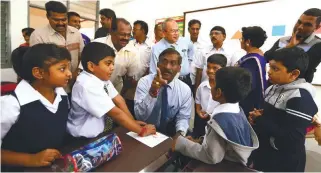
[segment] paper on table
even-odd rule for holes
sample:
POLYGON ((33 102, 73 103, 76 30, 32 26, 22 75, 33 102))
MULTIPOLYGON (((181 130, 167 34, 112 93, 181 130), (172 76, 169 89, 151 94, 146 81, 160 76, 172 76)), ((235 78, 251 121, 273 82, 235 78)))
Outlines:
POLYGON ((134 132, 128 132, 127 135, 128 135, 139 141, 144 144, 152 148, 156 146, 167 139, 168 137, 158 132, 157 131, 155 135, 151 135, 143 137, 138 136, 138 134, 134 132))

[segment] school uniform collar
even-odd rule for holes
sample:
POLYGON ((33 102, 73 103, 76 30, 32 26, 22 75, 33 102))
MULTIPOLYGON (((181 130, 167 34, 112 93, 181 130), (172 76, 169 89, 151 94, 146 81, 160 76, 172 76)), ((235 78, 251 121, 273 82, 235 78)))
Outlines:
POLYGON ((206 82, 204 86, 205 87, 206 87, 211 90, 211 86, 210 85, 209 80, 204 81, 206 82))
POLYGON ((92 85, 99 87, 104 87, 104 86, 109 84, 111 83, 109 79, 108 81, 103 81, 94 75, 88 72, 84 71, 83 71, 79 74, 83 77, 81 77, 78 79, 82 79, 88 82, 92 85))
MULTIPOLYGON (((47 101, 49 105, 51 104, 48 100, 32 87, 27 81, 23 80, 21 80, 17 86, 15 90, 15 92, 21 106, 25 105, 32 102, 39 100, 41 100, 45 102, 47 101)), ((61 97, 62 95, 66 96, 67 94, 63 88, 62 87, 58 87, 55 89, 56 95, 57 93, 54 103, 59 102, 61 101, 61 97)))
POLYGON ((96 86, 100 86, 103 87, 105 83, 103 83, 105 82, 99 79, 99 78, 92 74, 88 72, 87 73, 84 69, 84 71, 82 71, 80 75, 84 76, 86 81, 87 81, 96 86))
POLYGON ((238 113, 240 112, 240 108, 239 103, 223 103, 225 104, 220 104, 215 107, 213 112, 212 115, 213 116, 220 113, 238 113))
MULTIPOLYGON (((50 35, 59 34, 59 33, 52 28, 50 24, 48 24, 47 27, 49 31, 50 35)), ((74 33, 75 31, 72 29, 70 28, 72 27, 67 25, 67 27, 66 32, 70 33, 74 33)), ((75 29, 76 31, 76 28, 75 29)))

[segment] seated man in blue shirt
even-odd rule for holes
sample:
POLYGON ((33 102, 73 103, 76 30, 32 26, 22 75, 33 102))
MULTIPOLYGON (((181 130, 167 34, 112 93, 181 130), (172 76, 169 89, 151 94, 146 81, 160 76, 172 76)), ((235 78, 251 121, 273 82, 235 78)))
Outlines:
POLYGON ((134 110, 137 119, 155 125, 157 130, 169 136, 173 136, 178 133, 184 136, 186 133, 189 126, 189 120, 191 115, 192 101, 192 94, 188 85, 175 77, 177 73, 181 70, 182 57, 179 52, 172 48, 167 48, 160 54, 158 63, 157 74, 150 74, 140 79, 136 90, 134 102, 135 102, 134 110))

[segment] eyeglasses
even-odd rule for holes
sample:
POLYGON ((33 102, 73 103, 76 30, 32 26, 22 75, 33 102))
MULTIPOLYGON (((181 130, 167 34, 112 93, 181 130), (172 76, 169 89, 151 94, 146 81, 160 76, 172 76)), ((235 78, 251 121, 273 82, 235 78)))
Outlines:
POLYGON ((172 34, 179 33, 179 29, 173 29, 171 30, 166 30, 164 31, 168 32, 172 34))

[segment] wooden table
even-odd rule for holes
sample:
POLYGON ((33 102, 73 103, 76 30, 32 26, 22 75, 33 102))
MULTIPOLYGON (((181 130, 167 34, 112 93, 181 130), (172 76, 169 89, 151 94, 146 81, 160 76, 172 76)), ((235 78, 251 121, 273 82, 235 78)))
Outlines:
POLYGON ((229 161, 225 160, 217 164, 207 164, 197 160, 191 160, 185 167, 182 171, 185 172, 258 172, 258 171, 251 169, 242 165, 242 164, 229 161))
MULTIPOLYGON (((112 131, 117 134, 121 141, 123 148, 122 153, 112 160, 105 163, 94 170, 98 172, 138 172, 142 171, 147 172, 152 172, 156 171, 160 168, 165 164, 173 160, 168 156, 168 152, 170 148, 173 140, 169 138, 153 148, 148 147, 142 143, 127 135, 128 130, 121 127, 117 127, 112 131)), ((67 153, 72 151, 94 140, 77 141, 63 148, 62 151, 63 153, 67 153)), ((44 168, 36 168, 28 169, 25 171, 32 172, 52 172, 51 168, 46 167, 44 168)), ((102 136, 101 134, 97 139, 102 136)))

